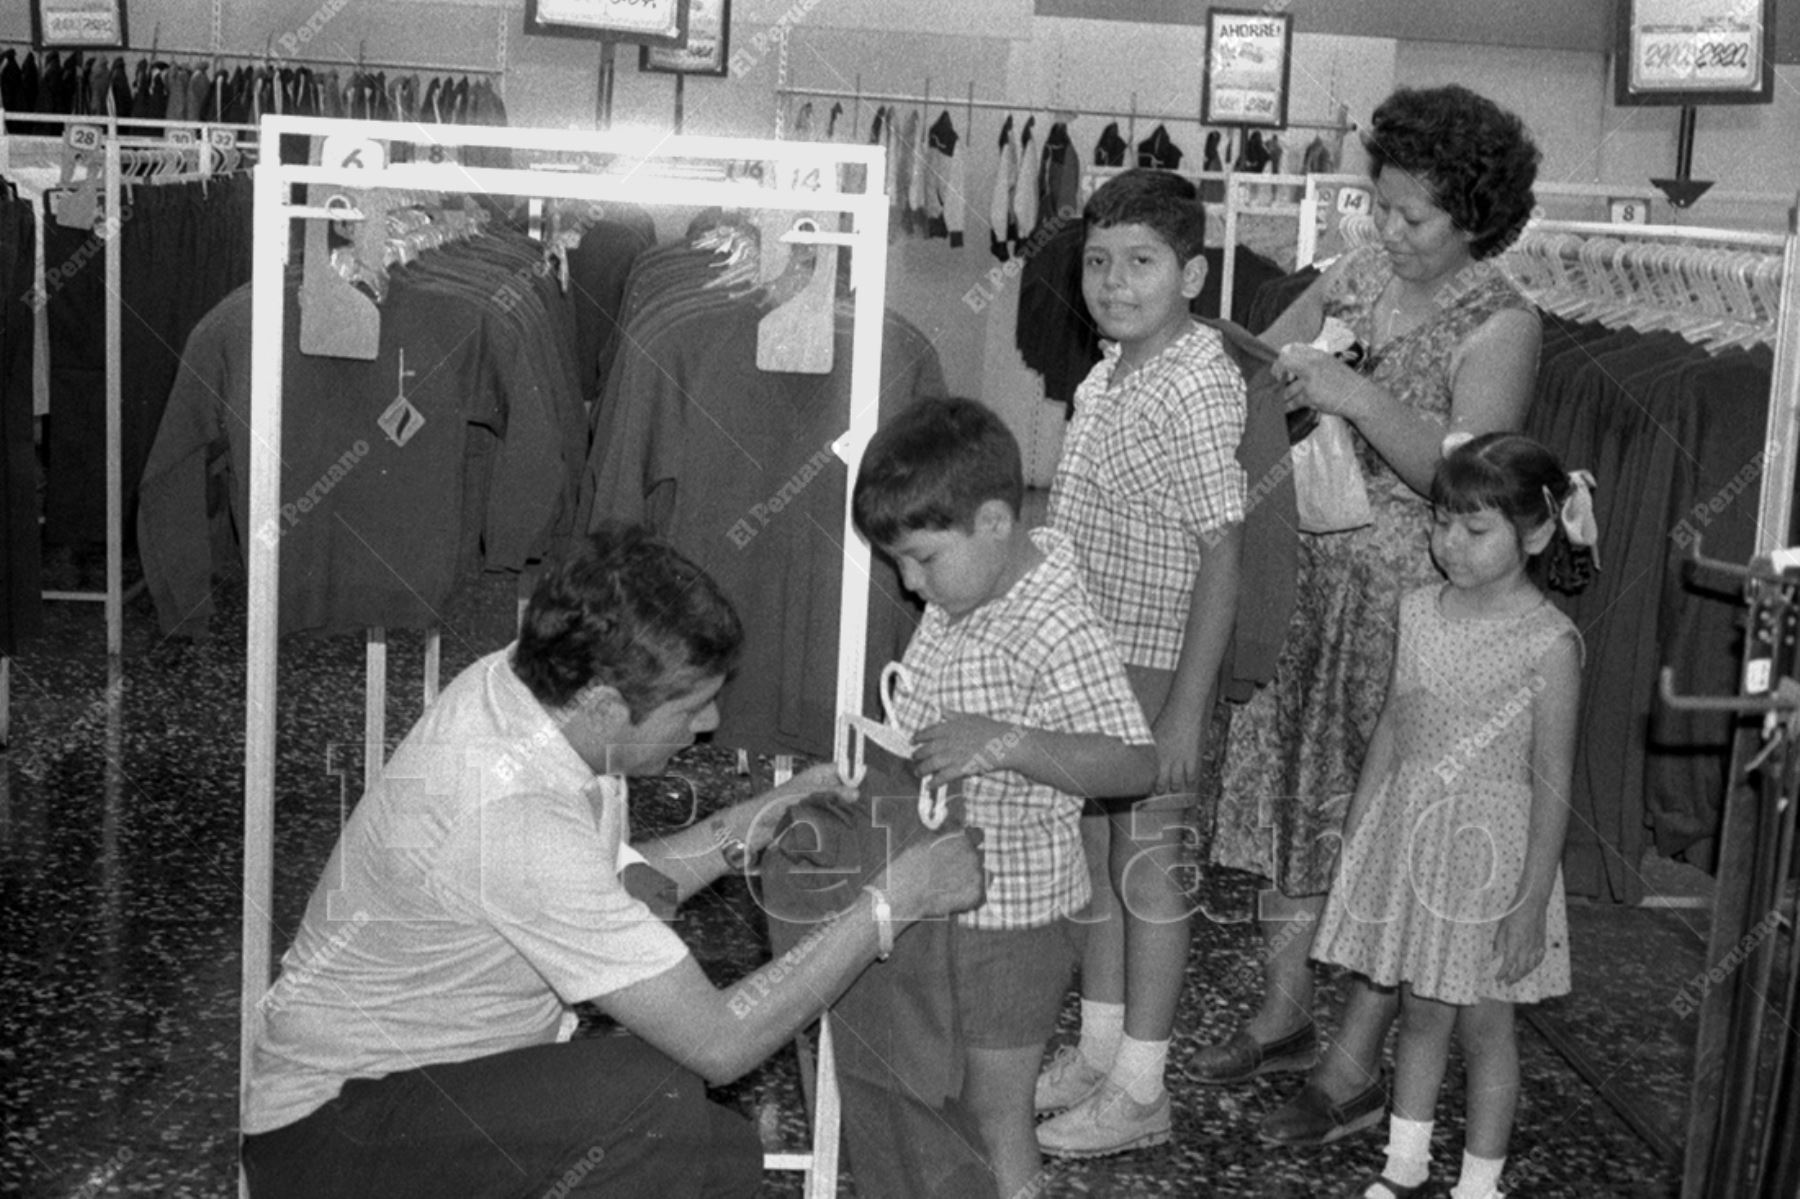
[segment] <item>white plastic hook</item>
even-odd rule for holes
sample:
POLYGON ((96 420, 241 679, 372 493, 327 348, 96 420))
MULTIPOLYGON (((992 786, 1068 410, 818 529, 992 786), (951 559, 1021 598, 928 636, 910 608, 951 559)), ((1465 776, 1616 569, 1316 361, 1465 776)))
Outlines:
MULTIPOLYGON (((897 758, 910 761, 914 747, 910 737, 903 733, 895 722, 894 701, 897 689, 912 687, 910 675, 900 662, 888 662, 879 676, 878 692, 884 718, 879 723, 855 713, 842 713, 839 718, 845 730, 846 761, 838 764, 838 775, 846 785, 860 786, 867 774, 866 743, 871 740, 897 758)), ((927 829, 935 830, 943 824, 948 812, 948 787, 932 788, 921 778, 918 799, 918 811, 921 822, 927 829)))

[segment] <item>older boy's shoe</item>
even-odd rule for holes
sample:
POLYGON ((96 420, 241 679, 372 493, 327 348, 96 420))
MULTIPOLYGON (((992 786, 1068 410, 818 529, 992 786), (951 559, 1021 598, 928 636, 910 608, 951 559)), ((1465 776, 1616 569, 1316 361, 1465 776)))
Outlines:
POLYGON ((1102 1157, 1167 1143, 1171 1136, 1171 1105, 1166 1091, 1150 1104, 1140 1104, 1110 1079, 1105 1079, 1095 1093, 1066 1112, 1037 1126, 1039 1148, 1047 1155, 1070 1158, 1102 1157))
POLYGON ((1378 1125, 1385 1114, 1387 1095, 1379 1079, 1362 1092, 1341 1104, 1332 1102, 1324 1091, 1309 1081, 1292 1100, 1263 1118, 1259 1125, 1259 1135, 1267 1142, 1294 1147, 1325 1145, 1378 1125))
POLYGON ((1240 1027, 1226 1041, 1204 1047, 1189 1061, 1185 1071, 1186 1077, 1195 1082, 1208 1085, 1230 1085, 1269 1073, 1310 1070, 1318 1058, 1318 1040, 1316 1026, 1309 1021, 1293 1033, 1267 1044, 1259 1043, 1240 1027))
POLYGON ((1367 1199, 1371 1190, 1375 1190, 1379 1199, 1422 1199, 1426 1192, 1427 1181, 1411 1186, 1404 1186, 1384 1176, 1380 1176, 1375 1179, 1360 1185, 1354 1190, 1346 1195, 1344 1199, 1367 1199))
POLYGON ((1034 1100, 1035 1112, 1040 1116, 1053 1115, 1073 1107, 1097 1091, 1106 1074, 1093 1067, 1075 1045, 1065 1045, 1056 1053, 1037 1079, 1034 1100))

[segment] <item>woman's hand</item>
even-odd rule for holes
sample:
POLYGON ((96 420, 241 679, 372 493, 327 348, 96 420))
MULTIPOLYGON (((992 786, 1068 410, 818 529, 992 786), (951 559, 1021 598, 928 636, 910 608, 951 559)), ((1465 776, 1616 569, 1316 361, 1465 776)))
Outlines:
POLYGON ((1271 369, 1282 383, 1288 408, 1311 407, 1321 412, 1336 414, 1356 424, 1369 415, 1379 389, 1365 377, 1346 366, 1330 353, 1307 344, 1290 344, 1282 349, 1271 369))

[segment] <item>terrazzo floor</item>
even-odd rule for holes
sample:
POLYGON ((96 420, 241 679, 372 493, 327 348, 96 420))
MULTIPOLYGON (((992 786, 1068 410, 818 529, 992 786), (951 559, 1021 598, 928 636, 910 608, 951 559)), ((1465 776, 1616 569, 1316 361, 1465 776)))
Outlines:
MULTIPOLYGON (((51 605, 48 633, 13 662, 11 724, 0 785, 0 1194, 53 1197, 121 1195, 235 1196, 244 656, 242 606, 227 590, 208 642, 164 641, 142 597, 128 605, 126 654, 109 673, 98 605, 51 605)), ((1575 994, 1539 1012, 1590 1067, 1584 1079, 1530 1022, 1520 1032, 1525 1091, 1508 1170, 1508 1193, 1520 1196, 1675 1196, 1695 1024, 1671 1002, 1703 964, 1704 911, 1574 905, 1575 994), (1642 1113, 1643 1136, 1616 1113, 1607 1096, 1630 1099, 1642 1113)), ((1175 1088, 1173 1145, 1094 1162, 1055 1164, 1053 1195, 1309 1196, 1342 1194, 1379 1165, 1382 1133, 1311 1151, 1272 1150, 1255 1139, 1255 1119, 1287 1096, 1293 1075, 1231 1089, 1175 1088)), ((342 636, 285 639, 281 651, 274 920, 277 953, 285 946, 362 775, 363 639, 342 636)), ((1249 924, 1198 920, 1172 1057, 1174 1067, 1247 1014, 1251 998, 1234 983, 1255 970, 1256 947, 1249 924)), ((754 905, 742 884, 726 883, 690 904, 680 928, 715 981, 750 970, 767 952, 754 905)), ((444 678, 511 635, 512 582, 490 578, 462 594, 444 622, 444 678)), ((803 1146, 805 1126, 794 1055, 785 1053, 720 1095, 764 1121, 787 1145, 803 1146)), ((396 741, 420 711, 421 637, 391 635, 389 737, 396 741)), ((703 810, 750 792, 731 755, 703 744, 674 765, 699 784, 703 810)), ((648 779, 633 791, 639 829, 689 818, 685 791, 648 779)), ((1453 1061, 1433 1149, 1442 1170, 1460 1160, 1461 1070, 1453 1061)), ((1208 911, 1247 914, 1255 894, 1248 877, 1214 874, 1201 882, 1208 911)), ((770 1174, 765 1195, 799 1195, 799 1175, 770 1174)), ((1338 984, 1328 979, 1319 998, 1324 1021, 1335 1010, 1338 984)), ((1059 1038, 1074 1035, 1075 1005, 1071 994, 1059 1038)))

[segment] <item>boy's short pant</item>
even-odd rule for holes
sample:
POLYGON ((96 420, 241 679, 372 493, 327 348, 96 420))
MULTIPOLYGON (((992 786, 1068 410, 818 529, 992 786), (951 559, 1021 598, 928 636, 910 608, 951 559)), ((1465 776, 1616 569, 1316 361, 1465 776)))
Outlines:
POLYGON ((1044 1044, 1052 1035, 1079 958, 1081 928, 1063 917, 1049 924, 1033 928, 992 930, 958 927, 951 939, 952 970, 957 989, 957 1002, 965 1043, 978 1049, 1012 1049, 1044 1044))
MULTIPOLYGON (((1213 706, 1202 747, 1197 790, 1185 793, 1164 793, 1138 798, 1086 799, 1083 806, 1082 816, 1122 816, 1135 810, 1183 813, 1182 825, 1190 830, 1190 846, 1200 861, 1205 862, 1212 841, 1223 787, 1224 760, 1232 715, 1230 703, 1220 698, 1213 706)), ((1129 665, 1125 669, 1136 699, 1152 724, 1165 703, 1174 676, 1172 671, 1129 665)))

